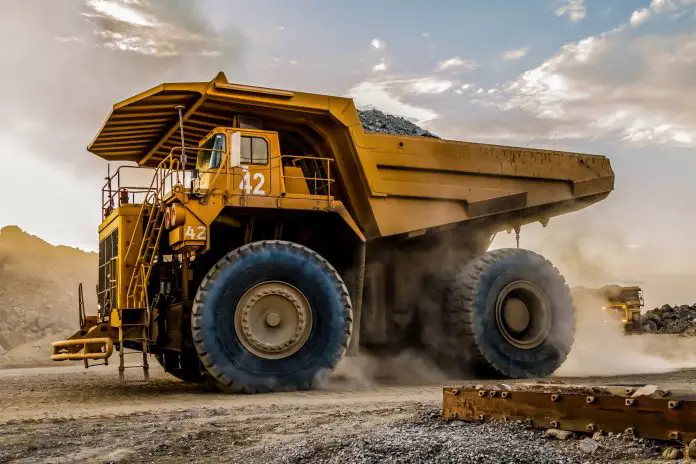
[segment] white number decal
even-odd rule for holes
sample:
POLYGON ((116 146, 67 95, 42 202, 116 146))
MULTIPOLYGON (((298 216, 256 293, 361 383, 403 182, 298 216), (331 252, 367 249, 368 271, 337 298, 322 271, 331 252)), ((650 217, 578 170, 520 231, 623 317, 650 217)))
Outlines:
POLYGON ((249 171, 245 168, 243 168, 243 172, 244 172, 242 179, 239 185, 240 190, 244 190, 247 194, 249 194, 251 189, 250 184, 250 175, 249 171))
POLYGON ((265 182, 265 178, 263 174, 259 172, 256 172, 253 177, 256 182, 257 180, 257 183, 253 191, 254 196, 255 195, 265 195, 266 193, 265 191, 261 189, 265 182))
POLYGON ((187 226, 185 232, 185 237, 191 240, 206 240, 206 226, 198 226, 194 228, 193 226, 187 226), (197 229, 198 233, 195 233, 197 229))
POLYGON ((262 195, 266 195, 266 192, 262 188, 265 182, 265 177, 263 173, 259 172, 254 172, 253 178, 256 184, 252 190, 251 181, 251 175, 247 168, 243 168, 243 172, 244 172, 242 180, 239 185, 240 189, 245 191, 247 194, 262 195))

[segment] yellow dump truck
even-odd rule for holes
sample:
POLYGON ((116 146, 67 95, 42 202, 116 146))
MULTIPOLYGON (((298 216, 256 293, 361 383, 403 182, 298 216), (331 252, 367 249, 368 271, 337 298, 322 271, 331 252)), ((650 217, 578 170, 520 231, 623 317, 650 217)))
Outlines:
MULTIPOLYGON (((575 287, 572 292, 577 304, 583 306, 595 307, 603 312, 609 322, 620 322, 624 334, 630 335, 643 333, 646 328, 641 316, 641 309, 644 305, 644 301, 642 288, 638 286, 606 285, 600 288, 593 288, 575 287)), ((588 315, 593 318, 603 314, 597 311, 596 316, 588 315)))
POLYGON ((514 378, 547 376, 563 363, 574 341, 575 315, 569 288, 554 266, 536 253, 519 248, 488 251, 494 234, 575 211, 602 200, 614 189, 614 175, 607 157, 547 150, 365 132, 352 99, 229 83, 222 72, 209 82, 165 83, 116 104, 87 150, 110 162, 127 162, 111 174, 102 192, 103 222, 99 227, 98 314, 90 316, 81 308, 80 329, 70 339, 53 343, 53 360, 107 360, 118 349, 121 378, 128 365, 126 355, 134 351, 147 378, 148 354, 153 354, 167 372, 187 381, 211 381, 228 391, 257 392, 313 388, 345 356, 364 351, 380 354, 411 348, 421 349, 445 368, 458 373, 476 372, 514 378), (149 169, 152 181, 143 185, 125 180, 129 170, 136 176, 149 169))

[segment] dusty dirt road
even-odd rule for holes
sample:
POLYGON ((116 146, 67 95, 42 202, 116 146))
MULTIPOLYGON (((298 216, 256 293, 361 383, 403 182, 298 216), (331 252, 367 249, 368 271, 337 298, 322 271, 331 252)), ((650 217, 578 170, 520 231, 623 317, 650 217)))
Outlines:
MULTIPOLYGON (((0 462, 17 463, 133 463, 137 462, 196 463, 201 462, 268 463, 477 462, 583 463, 588 462, 656 462, 660 449, 646 441, 607 441, 598 452, 589 455, 581 450, 579 440, 561 441, 544 438, 542 431, 528 430, 516 424, 450 424, 440 421, 438 416, 443 386, 457 384, 453 381, 424 382, 417 380, 412 385, 393 385, 389 379, 369 380, 339 374, 320 391, 256 395, 225 395, 197 386, 183 383, 166 374, 156 365, 151 368, 151 383, 119 385, 115 365, 85 369, 77 365, 66 367, 0 370, 0 462)), ((601 383, 653 383, 683 387, 693 386, 696 370, 643 375, 559 380, 601 383)), ((135 381, 139 372, 132 370, 130 377, 135 381)))

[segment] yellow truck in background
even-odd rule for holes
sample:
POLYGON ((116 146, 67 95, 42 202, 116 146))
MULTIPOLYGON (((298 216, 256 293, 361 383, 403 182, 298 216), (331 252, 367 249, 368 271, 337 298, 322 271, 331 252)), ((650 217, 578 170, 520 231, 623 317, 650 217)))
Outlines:
MULTIPOLYGON (((628 335, 641 334, 645 332, 641 315, 641 310, 644 305, 643 291, 641 287, 634 286, 606 285, 602 287, 591 289, 590 288, 578 287, 573 288, 573 295, 576 300, 576 304, 584 307, 587 306, 597 307, 599 309, 613 321, 620 321, 623 332, 628 335), (600 301, 602 306, 597 306, 600 301)), ((597 312, 597 316, 602 313, 597 312)))

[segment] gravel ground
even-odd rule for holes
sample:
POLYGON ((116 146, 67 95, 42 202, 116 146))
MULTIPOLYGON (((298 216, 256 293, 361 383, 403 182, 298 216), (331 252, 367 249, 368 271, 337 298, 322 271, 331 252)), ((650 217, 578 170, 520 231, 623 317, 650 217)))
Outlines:
POLYGON ((426 414, 419 412, 409 419, 384 425, 366 434, 333 438, 327 441, 324 437, 300 440, 265 451, 277 456, 268 463, 289 464, 312 462, 332 464, 345 463, 356 463, 365 464, 378 462, 389 463, 492 463, 506 462, 543 464, 548 463, 593 463, 649 461, 660 456, 660 447, 646 441, 620 440, 597 442, 590 439, 558 441, 547 437, 544 431, 524 428, 521 424, 500 423, 472 424, 459 421, 444 423, 435 410, 426 414), (593 445, 586 445, 587 441, 591 441, 593 445))
MULTIPOLYGON (((546 437, 545 431, 525 428, 522 424, 495 422, 481 424, 442 421, 439 416, 443 386, 457 385, 451 381, 433 384, 399 385, 381 383, 357 386, 348 380, 335 380, 320 391, 256 395, 225 395, 180 382, 153 366, 150 383, 119 385, 115 366, 86 369, 78 367, 0 370, 0 423, 0 463, 206 463, 223 462, 253 464, 298 463, 555 463, 660 462, 662 447, 645 440, 604 438, 596 442, 581 436, 564 440, 546 437)), ((583 379, 597 384, 647 382, 674 387, 691 385, 696 369, 668 373, 583 379)), ((560 377, 559 381, 576 381, 560 377)))
POLYGON ((124 416, 69 420, 56 419, 8 424, 0 428, 0 462, 17 463, 95 462, 108 463, 206 463, 221 462, 256 464, 343 463, 480 463, 505 462, 542 464, 563 463, 654 462, 660 456, 661 448, 647 441, 617 439, 592 443, 596 446, 586 446, 588 438, 561 440, 547 437, 543 431, 524 428, 521 424, 493 422, 482 424, 441 421, 436 408, 416 404, 394 407, 320 410, 312 408, 287 411, 272 407, 267 410, 258 407, 255 415, 249 408, 234 411, 226 408, 188 410, 161 414, 132 414, 124 416))

